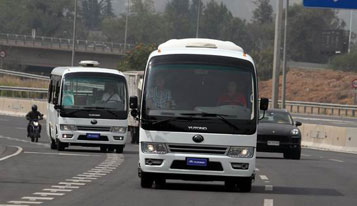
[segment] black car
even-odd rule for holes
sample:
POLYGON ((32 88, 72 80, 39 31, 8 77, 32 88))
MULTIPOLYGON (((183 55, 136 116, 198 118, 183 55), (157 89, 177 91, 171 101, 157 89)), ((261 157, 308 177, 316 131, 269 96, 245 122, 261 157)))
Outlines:
POLYGON ((265 112, 265 117, 259 122, 258 129, 257 147, 257 151, 266 152, 270 152, 283 153, 285 159, 300 159, 301 153, 301 131, 297 128, 303 124, 299 121, 294 122, 289 112, 279 109, 270 109, 265 112))

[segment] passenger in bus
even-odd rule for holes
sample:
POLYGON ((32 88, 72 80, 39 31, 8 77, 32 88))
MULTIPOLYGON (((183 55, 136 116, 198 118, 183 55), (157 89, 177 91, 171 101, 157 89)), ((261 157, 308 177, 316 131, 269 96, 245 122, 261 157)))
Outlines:
POLYGON ((70 106, 74 105, 74 96, 72 91, 69 86, 70 85, 65 85, 63 95, 63 106, 70 106))
POLYGON ((102 101, 106 103, 113 103, 122 101, 118 93, 118 88, 116 84, 114 83, 106 83, 105 86, 104 93, 102 97, 102 101))
POLYGON ((227 86, 225 93, 218 98, 218 105, 238 105, 242 106, 247 107, 247 103, 246 99, 242 94, 237 91, 237 85, 234 81, 230 81, 227 86))
POLYGON ((155 76, 154 86, 152 88, 148 89, 147 100, 147 107, 151 109, 169 109, 172 107, 173 103, 171 92, 171 91, 166 88, 165 87, 165 80, 161 74, 155 76))

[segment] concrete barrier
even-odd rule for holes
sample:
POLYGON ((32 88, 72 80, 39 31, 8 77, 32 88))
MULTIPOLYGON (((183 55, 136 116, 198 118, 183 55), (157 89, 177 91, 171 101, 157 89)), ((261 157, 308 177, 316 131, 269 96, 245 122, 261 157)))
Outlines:
POLYGON ((38 110, 46 116, 47 112, 47 103, 46 101, 36 100, 31 100, 18 98, 14 98, 0 97, 0 114, 6 115, 19 116, 24 116, 31 110, 31 106, 35 104, 38 106, 38 110))

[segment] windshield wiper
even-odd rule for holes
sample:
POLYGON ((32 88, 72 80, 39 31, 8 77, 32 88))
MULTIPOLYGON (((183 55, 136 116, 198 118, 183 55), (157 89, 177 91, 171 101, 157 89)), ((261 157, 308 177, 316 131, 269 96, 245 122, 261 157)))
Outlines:
POLYGON ((237 130, 239 130, 239 128, 231 122, 224 117, 230 116, 228 115, 223 114, 209 113, 204 112, 200 112, 198 113, 182 113, 179 115, 190 116, 194 116, 211 117, 217 117, 227 124, 228 125, 237 130))
POLYGON ((173 120, 178 119, 177 117, 173 117, 171 118, 170 118, 159 120, 146 119, 142 119, 143 121, 147 121, 151 123, 153 125, 160 124, 166 122, 172 121, 173 120))

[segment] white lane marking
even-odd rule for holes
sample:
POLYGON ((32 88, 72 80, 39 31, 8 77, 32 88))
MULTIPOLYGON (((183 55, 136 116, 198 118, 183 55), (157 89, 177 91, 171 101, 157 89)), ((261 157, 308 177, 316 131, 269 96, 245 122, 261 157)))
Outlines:
POLYGON ((64 181, 71 182, 88 182, 86 183, 92 182, 92 180, 80 179, 67 179, 64 181))
POLYGON ((22 197, 21 199, 33 201, 42 200, 52 200, 55 198, 51 197, 42 197, 28 196, 24 196, 26 197, 22 197))
POLYGON ((85 177, 96 178, 100 178, 101 176, 90 174, 78 174, 80 175, 76 175, 80 177, 85 177))
POLYGON ((265 191, 273 191, 273 185, 265 185, 265 191))
POLYGON ((14 153, 10 155, 6 156, 2 158, 0 158, 0 161, 2 161, 15 156, 20 154, 23 150, 21 147, 15 146, 13 146, 17 148, 17 151, 14 153))
POLYGON ((269 180, 267 176, 265 175, 259 175, 262 180, 269 180))
POLYGON ((81 156, 85 157, 100 156, 98 155, 90 155, 82 154, 66 153, 53 153, 37 152, 30 152, 27 151, 23 153, 30 154, 36 154, 49 155, 53 155, 68 156, 81 156))
POLYGON ((301 156, 307 157, 311 157, 312 155, 305 154, 301 154, 301 156))
POLYGON ((56 193, 50 192, 52 193, 48 192, 37 192, 33 193, 33 195, 48 196, 62 196, 66 193, 56 193))
POLYGON ((30 205, 16 204, 0 204, 0 206, 28 206, 30 205))
POLYGON ((85 174, 83 175, 94 176, 99 176, 97 175, 102 176, 108 175, 106 173, 92 172, 87 172, 82 174, 85 174))
POLYGON ((270 181, 263 181, 266 183, 270 183, 270 181))
POLYGON ((264 199, 264 206, 273 206, 274 204, 273 203, 273 199, 264 199))
POLYGON ((328 159, 331 161, 340 162, 338 163, 343 163, 344 161, 336 159, 328 159))
POLYGON ((76 186, 64 185, 54 185, 50 187, 62 189, 68 189, 66 188, 71 189, 78 189, 79 187, 80 186, 76 186))
POLYGON ((50 188, 46 188, 44 189, 43 190, 43 191, 56 192, 70 192, 73 190, 67 189, 56 189, 50 188))
POLYGON ((259 172, 261 170, 259 168, 255 168, 255 171, 259 172))
POLYGON ((88 179, 89 180, 95 180, 99 178, 91 177, 72 177, 72 179, 77 179, 84 180, 88 179))
POLYGON ((32 201, 8 201, 8 203, 13 204, 11 203, 16 204, 41 204, 44 202, 32 201))
POLYGON ((69 186, 75 185, 82 186, 86 185, 86 183, 82 183, 68 182, 60 182, 57 184, 64 185, 71 185, 69 186))

